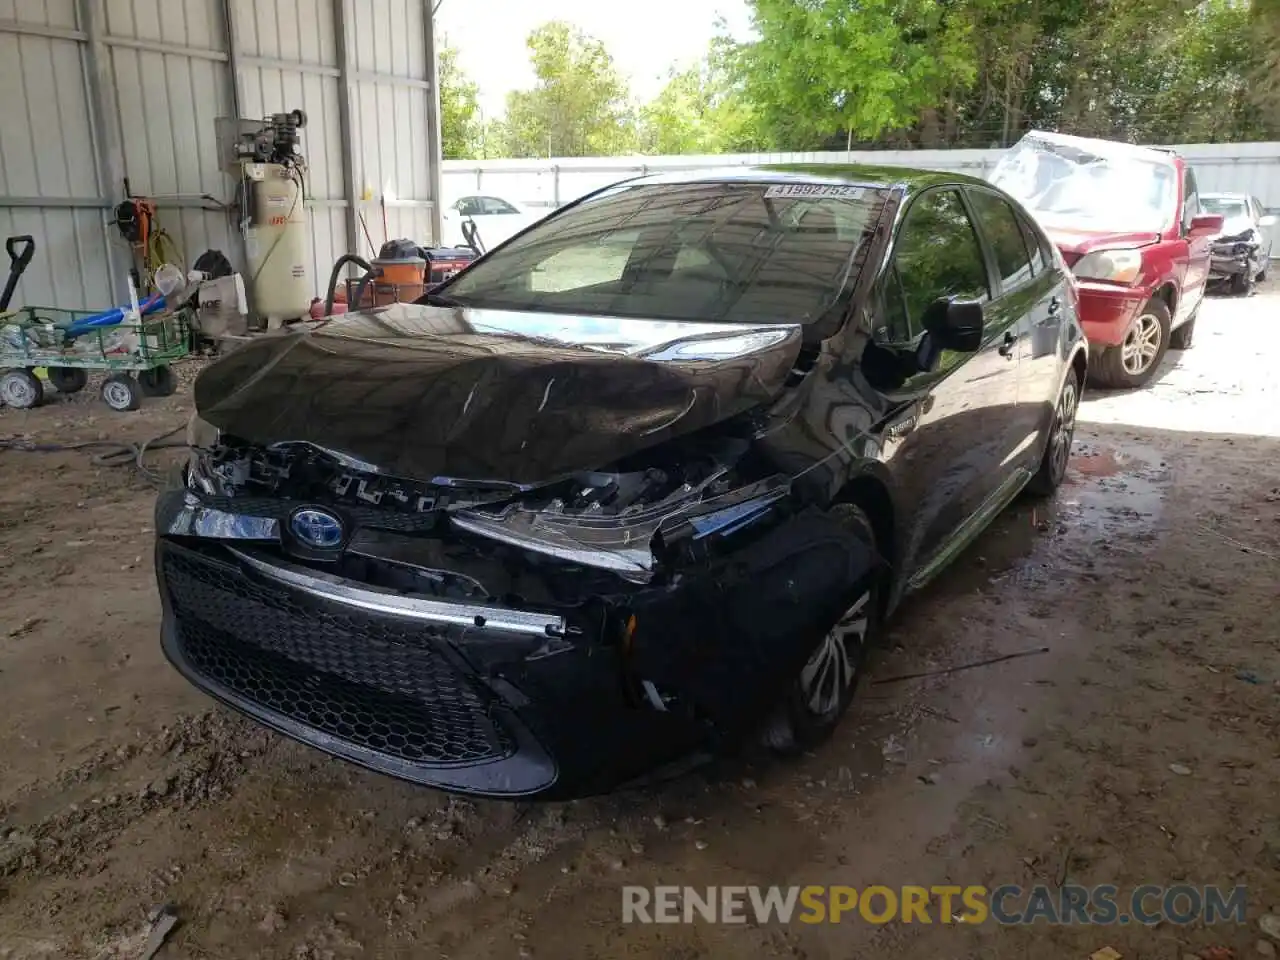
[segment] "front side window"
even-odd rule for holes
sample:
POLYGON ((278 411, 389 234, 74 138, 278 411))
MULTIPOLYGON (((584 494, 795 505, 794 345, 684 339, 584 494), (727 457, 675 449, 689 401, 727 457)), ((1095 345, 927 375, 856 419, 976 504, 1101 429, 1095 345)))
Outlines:
POLYGON ((888 192, 882 188, 835 185, 700 182, 621 185, 558 213, 462 273, 440 292, 468 306, 690 321, 812 324, 838 318, 860 269, 888 192))
POLYGON ((1182 227, 1184 232, 1190 229, 1192 220, 1202 211, 1195 177, 1193 171, 1188 168, 1184 175, 1184 203, 1182 221, 1182 227))
POLYGON ((941 298, 986 300, 990 295, 986 266, 978 239, 958 192, 952 188, 926 193, 912 203, 898 232, 892 264, 882 280, 883 316, 876 338, 886 344, 908 344, 923 332, 923 317, 930 304, 941 298))
POLYGON ((479 215, 483 212, 479 198, 471 197, 460 199, 455 205, 455 207, 460 215, 469 217, 479 215))
POLYGON ((1001 278, 1003 290, 1007 291, 1017 287, 1032 278, 1032 269, 1024 232, 1012 207, 1000 197, 979 189, 971 189, 969 193, 975 213, 991 246, 1001 278))

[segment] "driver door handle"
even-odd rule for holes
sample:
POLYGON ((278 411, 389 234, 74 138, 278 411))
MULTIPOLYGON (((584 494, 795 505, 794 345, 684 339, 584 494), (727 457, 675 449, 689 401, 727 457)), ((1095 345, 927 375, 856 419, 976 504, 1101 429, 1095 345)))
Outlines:
POLYGON ((1001 345, 998 349, 999 354, 1008 359, 1013 359, 1014 352, 1013 349, 1017 341, 1017 336, 1011 332, 1006 332, 1001 345))

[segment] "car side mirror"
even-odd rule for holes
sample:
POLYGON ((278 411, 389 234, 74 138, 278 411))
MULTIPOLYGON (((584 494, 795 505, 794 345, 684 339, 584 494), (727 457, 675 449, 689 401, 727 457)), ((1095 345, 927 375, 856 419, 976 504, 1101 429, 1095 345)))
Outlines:
POLYGON ((984 321, 984 310, 981 302, 943 297, 932 302, 926 310, 922 319, 925 334, 915 351, 914 364, 918 370, 932 372, 937 370, 943 351, 948 350, 964 353, 974 353, 981 347, 984 321))
POLYGON ((1201 213, 1192 218, 1188 232, 1188 236, 1195 237, 1215 235, 1221 231, 1224 221, 1223 214, 1201 213))
POLYGON ((967 353, 976 352, 981 345, 984 320, 984 308, 980 301, 948 298, 940 298, 933 302, 925 312, 922 323, 926 331, 941 349, 967 353))
POLYGON ((1270 227, 1275 225, 1278 221, 1278 218, 1274 215, 1268 214, 1261 217, 1258 222, 1260 227, 1270 227))

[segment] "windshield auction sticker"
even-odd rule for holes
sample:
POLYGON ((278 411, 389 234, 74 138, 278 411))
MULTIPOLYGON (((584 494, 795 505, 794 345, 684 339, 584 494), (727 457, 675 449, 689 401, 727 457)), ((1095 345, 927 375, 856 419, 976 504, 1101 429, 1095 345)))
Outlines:
POLYGON ((777 184, 769 187, 765 194, 765 198, 834 198, 850 200, 861 199, 865 192, 865 188, 842 185, 815 184, 777 184))

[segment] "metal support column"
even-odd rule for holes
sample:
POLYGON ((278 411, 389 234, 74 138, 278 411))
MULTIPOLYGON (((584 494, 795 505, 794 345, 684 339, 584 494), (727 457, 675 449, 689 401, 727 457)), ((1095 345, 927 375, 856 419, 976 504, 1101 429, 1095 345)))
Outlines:
MULTIPOLYGON (((220 0, 220 9, 226 45, 226 57, 231 114, 237 121, 243 118, 243 80, 240 67, 240 36, 234 0, 220 0)), ((243 229, 246 212, 242 208, 238 213, 236 228, 232 232, 232 241, 235 246, 234 257, 248 274, 248 248, 243 229)), ((251 315, 253 312, 255 293, 250 282, 245 288, 251 315)), ((237 182, 235 192, 237 203, 243 204, 244 191, 237 182)))
POLYGON ((221 0, 220 6, 227 46, 227 61, 230 74, 229 92, 233 116, 238 119, 243 118, 243 81, 240 70, 240 50, 238 25, 233 0, 221 0))
POLYGON ((360 248, 354 152, 356 148, 352 127, 352 66, 349 49, 347 25, 347 0, 332 0, 332 10, 336 51, 339 67, 339 84, 338 113, 344 197, 346 201, 346 222, 348 250, 354 253, 360 248))
POLYGON ((425 37, 424 50, 426 61, 426 76, 429 87, 426 94, 427 108, 427 146, 428 180, 432 205, 431 212, 432 244, 443 243, 442 220, 442 154, 438 73, 433 16, 436 4, 431 0, 422 0, 425 37))
MULTIPOLYGON (((100 193, 109 203, 122 192, 125 173, 125 161, 119 131, 119 119, 115 99, 107 92, 112 90, 110 54, 104 39, 106 35, 102 0, 77 0, 76 12, 79 27, 85 37, 83 49, 83 72, 89 112, 90 132, 100 193)), ((126 294, 125 272, 120 266, 117 246, 112 241, 109 213, 104 213, 102 222, 104 247, 109 274, 110 292, 113 302, 119 302, 126 294)))

